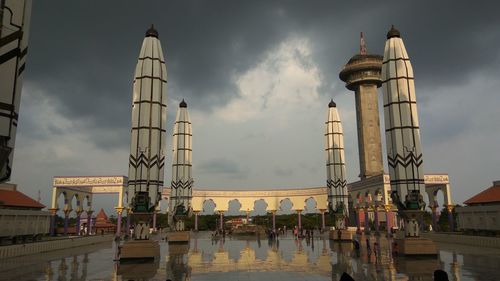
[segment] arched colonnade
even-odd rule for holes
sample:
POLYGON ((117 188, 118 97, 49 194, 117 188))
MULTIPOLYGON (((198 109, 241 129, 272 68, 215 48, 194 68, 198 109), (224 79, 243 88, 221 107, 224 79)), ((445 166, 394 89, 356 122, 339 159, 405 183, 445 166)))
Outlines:
MULTIPOLYGON (((397 208, 392 203, 391 196, 390 178, 388 174, 376 176, 348 184, 349 192, 358 232, 361 232, 361 221, 364 221, 364 231, 369 234, 370 228, 369 222, 372 221, 376 232, 379 232, 380 223, 383 219, 386 225, 387 232, 390 232, 391 227, 397 226, 397 208), (384 212, 386 216, 381 216, 384 212)), ((442 206, 448 209, 449 216, 448 219, 452 230, 453 228, 453 219, 451 211, 453 208, 449 178, 448 174, 428 174, 423 177, 426 185, 425 191, 428 197, 423 200, 427 199, 427 207, 431 209, 432 215, 432 227, 436 230, 438 217, 438 203, 437 196, 440 191, 443 193, 444 199, 442 206)))
MULTIPOLYGON (((192 207, 195 217, 195 229, 197 229, 198 216, 204 211, 204 206, 207 201, 212 201, 215 206, 214 211, 222 217, 220 221, 222 224, 224 213, 228 213, 230 201, 237 200, 241 205, 240 210, 246 212, 248 217, 251 211, 254 210, 255 202, 261 200, 267 204, 266 210, 272 213, 273 223, 273 228, 276 228, 275 216, 277 211, 281 210, 282 202, 289 199, 292 205, 291 210, 296 212, 298 216, 298 227, 301 228, 301 215, 304 210, 307 210, 306 203, 309 199, 313 199, 316 203, 315 208, 322 214, 322 227, 325 228, 325 219, 324 215, 327 210, 327 187, 316 187, 314 188, 286 189, 262 190, 214 190, 194 189, 192 196, 192 207)), ((164 188, 162 194, 162 199, 168 200, 171 192, 169 188, 164 188)))
MULTIPOLYGON (((195 229, 197 229, 198 216, 203 212, 204 203, 211 200, 215 206, 215 211, 223 218, 224 213, 228 213, 230 202, 236 199, 241 205, 240 210, 247 212, 247 217, 252 209, 254 210, 255 202, 261 200, 267 204, 266 210, 273 214, 273 227, 275 228, 275 213, 280 210, 284 200, 291 200, 291 210, 297 212, 299 228, 301 228, 301 213, 307 209, 306 202, 312 198, 316 203, 315 209, 320 211, 322 218, 322 227, 325 228, 325 216, 328 204, 326 187, 316 187, 314 188, 251 190, 215 190, 193 189, 192 207, 195 217, 195 229)), ((117 224, 117 236, 121 233, 121 219, 123 211, 127 211, 127 221, 126 230, 130 228, 130 221, 129 210, 122 204, 126 195, 127 177, 123 176, 88 176, 86 177, 53 177, 53 187, 52 204, 49 210, 51 214, 51 235, 55 234, 55 219, 57 211, 61 209, 64 213, 65 219, 64 231, 67 233, 69 215, 74 211, 77 216, 77 229, 79 229, 80 216, 83 212, 87 213, 87 225, 91 227, 92 205, 93 195, 114 193, 118 195, 118 201, 115 207, 118 217, 117 224), (64 206, 58 206, 58 200, 60 196, 64 196, 64 206), (73 198, 77 199, 74 207, 71 202, 73 198)), ((396 208, 392 203, 390 196, 390 175, 384 174, 348 184, 351 208, 354 212, 358 231, 361 231, 361 220, 364 220, 366 233, 370 231, 369 220, 374 221, 375 231, 379 232, 380 219, 385 220, 387 231, 396 223, 396 208), (384 212, 385 216, 379 217, 384 212)), ((428 206, 432 211, 434 229, 437 224, 438 212, 438 193, 442 191, 444 198, 443 206, 448 208, 450 225, 453 229, 452 204, 449 178, 447 174, 431 174, 425 176, 426 191, 428 199, 428 206)), ((162 200, 168 200, 170 196, 170 188, 166 187, 162 191, 162 200)), ((156 212, 153 217, 153 228, 155 228, 156 212)), ((91 233, 92 229, 87 229, 86 233, 91 233)), ((157 211, 161 210, 158 205, 157 211)))

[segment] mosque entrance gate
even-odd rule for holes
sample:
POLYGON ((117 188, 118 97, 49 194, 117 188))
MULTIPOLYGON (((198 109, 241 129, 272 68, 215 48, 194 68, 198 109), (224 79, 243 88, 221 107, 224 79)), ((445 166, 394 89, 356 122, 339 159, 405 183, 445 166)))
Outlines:
POLYGON ((51 235, 55 235, 55 220, 57 211, 60 210, 58 204, 58 199, 61 195, 64 196, 64 205, 62 209, 64 213, 64 233, 67 234, 69 216, 74 210, 77 220, 76 229, 80 230, 80 217, 83 212, 87 212, 87 225, 86 234, 92 233, 91 225, 92 209, 92 199, 95 194, 118 194, 117 206, 114 207, 117 212, 117 235, 121 229, 121 219, 124 208, 123 203, 123 198, 126 193, 128 178, 124 176, 67 176, 63 177, 53 177, 53 188, 51 208, 49 210, 51 213, 51 220, 50 231, 51 235), (76 206, 72 206, 72 202, 74 197, 76 198, 76 206), (85 200, 87 202, 86 206, 82 206, 85 200))

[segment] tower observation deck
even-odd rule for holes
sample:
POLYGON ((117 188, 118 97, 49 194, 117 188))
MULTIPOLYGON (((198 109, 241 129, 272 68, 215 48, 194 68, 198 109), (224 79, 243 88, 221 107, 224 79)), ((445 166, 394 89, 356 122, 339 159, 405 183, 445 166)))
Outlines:
POLYGON ((346 83, 346 88, 355 92, 355 97, 357 124, 360 171, 359 177, 362 179, 383 174, 383 165, 381 144, 380 127, 378 104, 377 89, 382 84, 381 75, 382 61, 383 57, 379 55, 367 54, 364 42, 363 34, 361 33, 360 53, 353 56, 342 69, 338 77, 346 83))

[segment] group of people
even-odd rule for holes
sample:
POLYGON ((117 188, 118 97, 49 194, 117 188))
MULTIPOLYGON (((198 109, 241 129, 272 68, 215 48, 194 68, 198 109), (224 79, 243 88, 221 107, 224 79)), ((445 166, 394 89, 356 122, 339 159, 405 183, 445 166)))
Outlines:
POLYGON ((299 229, 296 225, 293 230, 294 239, 296 240, 304 238, 307 240, 313 239, 314 237, 314 230, 312 229, 299 229))
POLYGON ((211 236, 212 240, 216 240, 220 238, 225 239, 226 234, 226 230, 225 229, 219 230, 221 229, 218 229, 212 233, 211 236))
MULTIPOLYGON (((372 248, 369 238, 366 239, 366 244, 367 252, 368 256, 371 256, 373 250, 373 255, 374 254, 377 257, 380 253, 380 246, 378 242, 376 240, 373 244, 373 249, 372 248)), ((355 251, 359 253, 360 248, 361 246, 359 241, 355 239, 352 240, 352 241, 355 251)))

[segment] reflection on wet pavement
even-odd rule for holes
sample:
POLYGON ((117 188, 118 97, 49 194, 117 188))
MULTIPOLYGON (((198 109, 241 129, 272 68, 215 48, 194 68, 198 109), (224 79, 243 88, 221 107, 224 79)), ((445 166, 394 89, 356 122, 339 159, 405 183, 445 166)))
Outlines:
POLYGON ((338 243, 317 237, 313 241, 293 240, 291 236, 283 237, 276 241, 261 240, 253 237, 212 241, 208 233, 194 233, 190 245, 169 245, 163 241, 160 242, 162 256, 160 260, 137 263, 118 264, 113 261, 116 245, 107 243, 0 261, 0 280, 170 280, 288 280, 338 280, 343 272, 347 272, 357 280, 432 280, 432 272, 437 269, 442 269, 448 272, 450 280, 500 280, 500 274, 497 270, 500 260, 500 251, 496 249, 470 247, 453 244, 438 244, 440 251, 438 258, 407 258, 391 256, 390 241, 382 237, 370 237, 371 243, 378 242, 379 246, 376 253, 372 251, 368 252, 364 246, 357 252, 350 243, 338 243))

